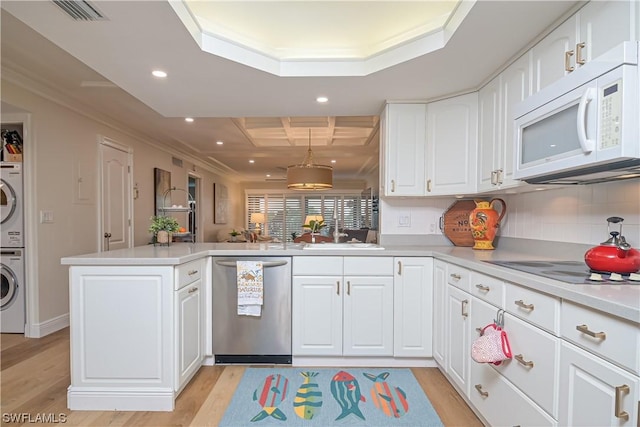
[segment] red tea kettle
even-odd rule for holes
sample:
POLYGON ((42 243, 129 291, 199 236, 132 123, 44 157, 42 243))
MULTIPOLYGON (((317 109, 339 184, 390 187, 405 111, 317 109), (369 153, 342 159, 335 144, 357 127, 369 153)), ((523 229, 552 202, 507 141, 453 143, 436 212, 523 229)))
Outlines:
POLYGON ((609 231, 610 238, 606 241, 595 247, 588 250, 585 254, 585 261, 591 270, 602 272, 621 273, 633 273, 640 270, 640 251, 632 248, 621 234, 623 218, 617 217, 609 217, 607 220, 608 231, 611 223, 615 224, 619 224, 619 231, 609 231))

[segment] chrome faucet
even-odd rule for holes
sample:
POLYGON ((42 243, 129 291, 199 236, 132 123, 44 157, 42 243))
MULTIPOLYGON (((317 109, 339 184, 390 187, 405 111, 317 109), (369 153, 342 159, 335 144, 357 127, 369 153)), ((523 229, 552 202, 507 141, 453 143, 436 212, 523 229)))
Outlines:
POLYGON ((339 231, 338 222, 337 216, 334 216, 334 231, 333 233, 334 243, 340 243, 340 238, 342 237, 346 237, 347 235, 346 233, 342 233, 339 231))

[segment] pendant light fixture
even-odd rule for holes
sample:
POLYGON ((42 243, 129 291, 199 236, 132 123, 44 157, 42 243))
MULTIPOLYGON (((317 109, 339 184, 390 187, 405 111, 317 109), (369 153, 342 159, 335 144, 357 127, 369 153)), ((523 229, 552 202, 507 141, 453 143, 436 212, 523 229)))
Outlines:
POLYGON ((288 189, 301 190, 323 190, 332 188, 332 166, 313 164, 313 154, 311 148, 311 129, 309 129, 309 140, 308 151, 306 156, 301 164, 288 166, 287 171, 287 185, 288 189))

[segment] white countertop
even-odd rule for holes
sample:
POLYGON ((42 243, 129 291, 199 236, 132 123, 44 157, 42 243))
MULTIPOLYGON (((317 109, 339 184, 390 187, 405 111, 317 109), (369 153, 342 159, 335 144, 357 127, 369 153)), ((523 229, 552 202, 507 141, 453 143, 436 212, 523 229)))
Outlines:
MULTIPOLYGON (((207 256, 374 256, 425 256, 432 257, 483 273, 500 277, 502 279, 609 313, 625 319, 640 323, 640 285, 579 285, 562 282, 487 263, 481 261, 490 260, 512 261, 539 260, 559 260, 533 252, 508 250, 479 251, 466 247, 417 245, 413 246, 397 245, 384 245, 384 250, 361 250, 347 249, 315 251, 311 250, 302 250, 301 244, 245 243, 175 243, 170 246, 157 246, 149 245, 132 248, 62 258, 61 264, 73 266, 176 265, 207 256)), ((561 259, 565 261, 583 261, 580 259, 561 259)))

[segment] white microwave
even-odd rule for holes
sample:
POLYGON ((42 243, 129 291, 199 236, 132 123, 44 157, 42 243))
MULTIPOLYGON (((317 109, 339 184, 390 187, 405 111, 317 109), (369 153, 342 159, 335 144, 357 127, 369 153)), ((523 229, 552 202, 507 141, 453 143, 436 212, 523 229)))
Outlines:
POLYGON ((639 42, 625 42, 606 54, 585 65, 564 78, 526 99, 515 107, 515 161, 514 178, 535 184, 583 184, 630 178, 640 177, 640 70, 638 66, 639 42))

